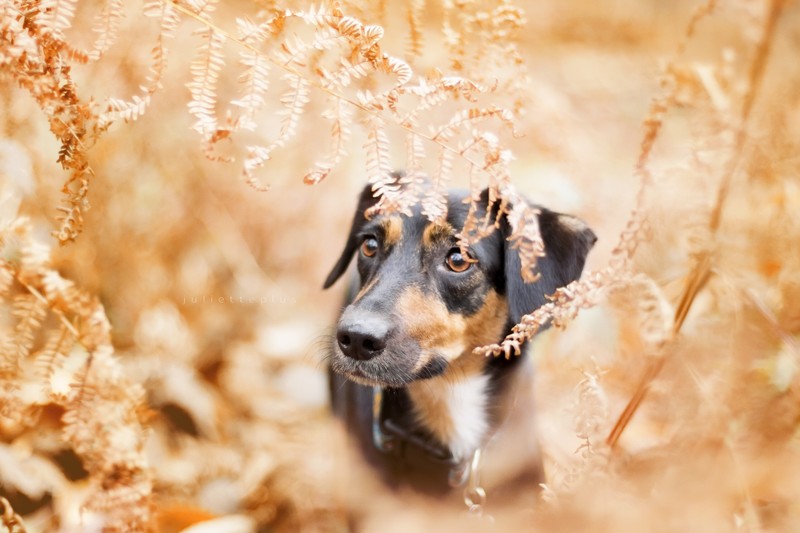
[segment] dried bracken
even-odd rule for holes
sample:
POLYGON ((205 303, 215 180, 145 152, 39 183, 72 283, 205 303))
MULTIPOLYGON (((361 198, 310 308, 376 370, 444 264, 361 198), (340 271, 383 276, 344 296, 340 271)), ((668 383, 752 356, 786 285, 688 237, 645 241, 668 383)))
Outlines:
POLYGON ((59 141, 58 162, 70 174, 62 189, 66 197, 59 209, 60 228, 54 233, 62 244, 75 239, 83 225, 83 214, 88 208, 88 190, 92 172, 89 166, 87 151, 107 126, 98 120, 97 112, 90 103, 79 98, 71 73, 70 58, 80 62, 88 59, 69 45, 63 33, 70 27, 74 12, 74 2, 61 2, 43 3, 31 2, 0 3, 0 63, 3 67, 3 76, 10 76, 35 99, 49 121, 51 131, 59 141))
MULTIPOLYGON (((147 111, 165 73, 169 46, 183 15, 198 24, 194 35, 201 41, 190 67, 188 112, 196 118, 193 128, 201 137, 203 152, 213 160, 232 162, 236 158, 216 154, 215 144, 235 139, 237 131, 253 131, 269 90, 282 86, 279 130, 274 138, 247 144, 242 168, 245 181, 260 192, 269 189, 256 174, 272 157, 275 150, 286 147, 297 135, 314 90, 327 96, 322 116, 331 120, 332 150, 314 164, 303 180, 310 185, 320 183, 345 156, 352 129, 363 125, 367 138, 367 172, 377 195, 385 196, 379 208, 406 211, 425 195, 419 187, 423 173, 432 174, 439 190, 447 180, 446 155, 428 168, 422 140, 467 159, 470 165, 508 190, 512 187, 507 175, 493 170, 497 140, 487 141, 493 127, 481 125, 493 119, 513 126, 513 112, 495 107, 461 106, 446 123, 424 123, 421 118, 433 108, 452 101, 473 102, 476 94, 494 91, 498 85, 482 87, 467 78, 417 75, 407 63, 380 50, 383 27, 365 24, 346 13, 337 1, 303 10, 260 11, 253 19, 238 17, 236 32, 223 30, 215 21, 216 2, 153 2, 144 5, 143 15, 158 20, 159 28, 148 76, 131 100, 110 96, 104 113, 78 99, 69 74, 71 61, 98 60, 113 43, 123 11, 122 3, 106 2, 97 16, 99 38, 90 52, 80 53, 71 48, 65 34, 74 19, 75 5, 61 1, 51 8, 34 2, 20 6, 18 15, 11 6, 4 8, 5 42, 15 42, 22 33, 32 45, 41 47, 36 54, 23 53, 19 46, 10 47, 3 62, 12 66, 11 73, 30 86, 63 144, 59 160, 72 173, 64 189, 67 196, 62 227, 57 236, 62 243, 73 240, 80 231, 88 204, 89 169, 85 151, 114 120, 136 121, 147 111), (403 191, 399 191, 386 170, 393 167, 384 148, 388 141, 386 126, 407 130, 410 140, 403 191), (225 41, 236 44, 244 70, 238 74, 242 94, 220 103, 219 82, 226 65, 225 41), (381 74, 394 78, 387 88, 373 91, 381 74), (21 73, 33 70, 51 74, 33 79, 21 73), (15 62, 32 60, 39 56, 44 64, 26 66, 15 62), (61 102, 57 117, 46 99, 61 102), (311 35, 304 40, 297 25, 309 27, 311 35), (271 82, 272 71, 280 72, 280 84, 271 82), (400 99, 410 100, 401 107, 400 99)), ((514 64, 522 63, 511 38, 523 21, 519 10, 505 2, 488 14, 474 5, 469 16, 458 16, 464 34, 480 27, 489 43, 509 42, 486 56, 510 58, 514 64)), ((419 55, 419 14, 425 3, 418 2, 410 6, 411 58, 419 55)), ((459 69, 482 62, 484 53, 467 59, 464 40, 450 45, 459 69)), ((444 216, 442 200, 427 201, 424 212, 433 219, 444 216)), ((532 271, 536 255, 520 247, 527 270, 532 271)), ((537 240, 536 226, 514 227, 520 235, 529 230, 528 240, 537 240)), ((445 21, 449 37, 461 34, 445 21)), ((451 17, 456 12, 453 6, 447 6, 451 17)), ((483 75, 481 81, 497 79, 483 75)))
POLYGON ((142 388, 124 378, 111 346, 110 327, 103 308, 96 299, 81 291, 51 268, 48 248, 34 240, 29 222, 20 218, 0 232, 0 267, 7 280, 0 295, 4 301, 13 301, 13 315, 16 321, 11 331, 2 331, 3 338, 9 340, 2 348, 2 418, 5 433, 17 434, 16 440, 23 442, 29 432, 36 432, 36 422, 47 409, 63 409, 61 420, 63 442, 80 458, 82 465, 90 474, 90 488, 81 507, 86 513, 98 513, 109 530, 130 531, 148 530, 151 524, 150 502, 152 481, 143 451, 145 433, 143 427, 144 409, 142 388), (33 396, 24 394, 25 390, 36 391, 33 396))
POLYGON ((556 292, 545 306, 522 319, 506 340, 477 350, 482 355, 512 358, 530 349, 537 364, 536 411, 547 476, 540 506, 520 494, 488 497, 500 530, 643 530, 657 523, 674 530, 795 530, 800 522, 797 444, 800 410, 799 226, 800 77, 796 57, 797 3, 761 0, 602 4, 497 0, 279 2, 0 0, 0 525, 9 530, 238 531, 384 530, 387 516, 403 530, 484 530, 483 523, 461 524, 460 513, 387 493, 352 459, 326 409, 323 337, 341 306, 340 295, 320 295, 317 286, 343 236, 354 194, 368 178, 379 200, 369 213, 420 209, 431 221, 445 217, 447 188, 467 187, 473 201, 485 190, 493 209, 484 217, 474 201, 459 244, 469 246, 508 219, 527 281, 537 281, 536 260, 545 253, 535 209, 524 199, 584 218, 600 237, 584 278, 556 292), (52 228, 62 249, 44 245, 52 228), (259 195, 227 178, 241 176, 259 195), (47 214, 59 203, 57 223, 47 214))
POLYGON ((26 531, 20 516, 16 514, 8 501, 4 498, 0 497, 0 506, 2 506, 3 512, 0 518, 5 529, 10 533, 25 533, 26 531))

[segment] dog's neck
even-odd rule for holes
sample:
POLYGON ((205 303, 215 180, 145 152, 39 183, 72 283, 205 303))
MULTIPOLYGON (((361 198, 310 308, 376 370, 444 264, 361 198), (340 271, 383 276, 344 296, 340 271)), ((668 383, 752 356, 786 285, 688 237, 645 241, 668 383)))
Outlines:
POLYGON ((475 451, 483 446, 490 435, 490 417, 488 404, 490 397, 490 375, 483 372, 475 372, 468 375, 461 375, 456 378, 447 374, 434 378, 413 383, 406 388, 411 401, 416 421, 440 443, 448 448, 456 461, 460 462, 470 457, 475 451))

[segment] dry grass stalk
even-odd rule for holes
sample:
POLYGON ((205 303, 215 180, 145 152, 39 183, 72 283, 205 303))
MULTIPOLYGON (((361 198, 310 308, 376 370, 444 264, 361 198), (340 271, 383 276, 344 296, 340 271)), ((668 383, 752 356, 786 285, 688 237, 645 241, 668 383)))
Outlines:
MULTIPOLYGON (((739 166, 747 138, 747 127, 763 76, 771 45, 776 33, 776 27, 783 5, 783 0, 771 0, 764 20, 762 33, 756 47, 748 78, 748 88, 745 94, 737 124, 733 154, 725 166, 708 225, 712 238, 717 234, 729 189, 735 173, 739 166)), ((714 257, 714 249, 706 249, 701 252, 688 276, 675 314, 670 342, 678 336, 691 307, 697 296, 705 286, 712 274, 714 257)), ((631 399, 615 424, 606 441, 610 448, 616 447, 620 437, 643 400, 651 383, 660 373, 666 361, 666 351, 663 345, 659 348, 663 353, 650 363, 643 375, 631 399)))

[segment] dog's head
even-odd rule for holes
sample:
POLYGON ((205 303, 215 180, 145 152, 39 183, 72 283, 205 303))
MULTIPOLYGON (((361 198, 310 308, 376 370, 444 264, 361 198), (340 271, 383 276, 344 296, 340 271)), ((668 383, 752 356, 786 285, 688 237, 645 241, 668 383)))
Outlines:
MULTIPOLYGON (((361 384, 401 387, 414 381, 438 376, 455 367, 465 368, 482 364, 483 358, 471 353, 475 347, 499 341, 521 317, 546 303, 546 296, 579 277, 589 250, 596 240, 594 233, 579 219, 540 208, 539 223, 547 254, 537 262, 538 281, 526 284, 521 277, 519 255, 509 244, 510 227, 506 220, 490 235, 469 248, 466 257, 456 244, 456 235, 464 223, 468 210, 464 193, 450 193, 446 223, 433 223, 416 210, 412 216, 379 215, 366 220, 363 212, 376 202, 368 185, 361 195, 344 251, 323 285, 327 289, 344 273, 355 254, 360 278, 359 290, 340 318, 333 347, 332 366, 334 370, 361 384)), ((478 207, 486 212, 487 194, 483 194, 478 207)))

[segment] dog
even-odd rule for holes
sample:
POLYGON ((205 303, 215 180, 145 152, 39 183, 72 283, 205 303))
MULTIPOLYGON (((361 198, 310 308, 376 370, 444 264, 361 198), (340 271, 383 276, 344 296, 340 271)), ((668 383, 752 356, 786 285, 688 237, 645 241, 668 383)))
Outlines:
MULTIPOLYGON (((537 261, 538 280, 528 284, 522 279, 520 254, 510 245, 511 226, 505 216, 500 216, 492 233, 463 251, 457 244, 457 232, 463 227, 469 208, 467 192, 449 191, 446 221, 430 222, 417 206, 410 216, 391 214, 366 218, 365 211, 377 202, 369 185, 361 193, 344 250, 323 285, 327 290, 348 270, 353 257, 357 256, 358 282, 353 285, 330 345, 329 383, 333 410, 359 444, 363 454, 391 487, 407 486, 421 493, 442 495, 466 484, 479 466, 480 453, 501 425, 506 424, 514 407, 520 374, 529 376, 524 357, 489 358, 473 353, 473 348, 501 341, 523 317, 548 301, 547 296, 579 277, 596 236, 581 219, 536 206, 546 254, 537 261)), ((535 487, 542 481, 542 468, 533 429, 522 431, 529 450, 512 454, 527 454, 524 478, 535 487)), ((489 208, 492 221, 497 217, 497 205, 490 206, 486 190, 476 203, 481 217, 489 208)), ((531 421, 530 412, 516 418, 531 421)), ((473 479, 473 489, 480 489, 473 479)))

